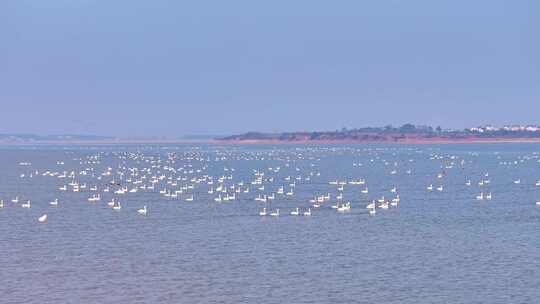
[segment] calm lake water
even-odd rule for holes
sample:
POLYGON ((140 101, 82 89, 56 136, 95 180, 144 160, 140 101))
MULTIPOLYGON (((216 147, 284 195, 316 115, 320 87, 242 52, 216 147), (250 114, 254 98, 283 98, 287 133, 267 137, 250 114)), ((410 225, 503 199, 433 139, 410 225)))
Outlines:
POLYGON ((0 209, 0 303, 537 303, 540 298, 540 229, 540 187, 534 184, 540 180, 540 145, 528 144, 444 145, 258 146, 77 146, 5 147, 0 149, 0 199, 4 199, 4 208, 0 209), (371 216, 366 206, 374 199, 393 199, 398 193, 400 197, 400 206, 381 209, 371 216), (352 210, 341 214, 331 207, 340 191, 344 202, 351 201, 352 210), (236 200, 216 202, 217 192, 207 193, 221 184, 236 200), (275 200, 264 203, 254 199, 276 193, 280 186, 295 195, 275 194, 275 200), (348 181, 365 179, 366 185, 345 185, 342 192, 330 181, 348 181), (331 199, 316 209, 309 200, 328 193, 331 199), (311 207, 312 216, 293 216, 289 213, 298 206, 302 212, 311 207), (114 210, 106 204, 114 197, 122 203, 122 210, 114 210), (265 206, 271 212, 280 209, 280 217, 259 216, 265 206), (159 190, 182 191, 177 198, 166 197, 159 190), (493 194, 491 200, 476 200, 481 192, 493 194), (144 204, 149 208, 147 216, 136 213, 144 204), (429 184, 443 187, 443 191, 427 191, 429 184), (102 200, 92 203, 87 199, 99 193, 102 200), (71 183, 87 187, 73 193, 71 183), (139 191, 114 194, 123 187, 139 191), (38 217, 48 214, 48 221, 40 224, 38 217), (154 178, 155 190, 141 189, 151 184, 154 178), (57 198, 60 204, 55 208, 48 203, 57 198), (20 207, 31 199, 31 208, 20 207), (18 195, 19 203, 10 202, 18 195), (361 193, 368 186, 369 194, 361 193), (66 184, 67 191, 58 190, 66 184))

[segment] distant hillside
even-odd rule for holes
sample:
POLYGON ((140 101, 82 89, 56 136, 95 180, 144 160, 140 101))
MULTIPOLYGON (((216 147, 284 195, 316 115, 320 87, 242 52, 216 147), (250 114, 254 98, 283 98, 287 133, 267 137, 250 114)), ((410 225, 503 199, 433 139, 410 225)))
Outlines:
POLYGON ((16 134, 0 134, 0 145, 21 144, 104 144, 172 144, 195 143, 205 143, 212 142, 215 136, 196 136, 174 137, 155 136, 151 137, 118 137, 110 136, 88 135, 67 134, 57 135, 16 134))
POLYGON ((435 128, 428 126, 417 126, 410 124, 406 124, 400 127, 394 127, 390 126, 382 127, 371 127, 356 129, 344 129, 335 131, 331 131, 268 133, 250 132, 243 134, 230 136, 226 137, 216 138, 217 141, 226 142, 241 142, 245 143, 252 142, 292 143, 297 142, 347 142, 370 143, 404 143, 427 142, 480 142, 513 141, 540 141, 540 131, 526 131, 525 129, 516 131, 511 131, 503 129, 482 132, 472 131, 478 129, 450 130, 444 130, 439 127, 435 128))
POLYGON ((20 143, 43 142, 54 142, 87 141, 110 141, 115 139, 115 137, 106 136, 88 135, 65 134, 61 135, 47 135, 25 134, 0 134, 0 142, 5 143, 20 143))

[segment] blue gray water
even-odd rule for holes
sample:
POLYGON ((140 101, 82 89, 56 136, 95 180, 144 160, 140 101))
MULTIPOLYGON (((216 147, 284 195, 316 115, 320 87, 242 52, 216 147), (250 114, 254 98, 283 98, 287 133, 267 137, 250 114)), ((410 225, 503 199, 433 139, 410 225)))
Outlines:
POLYGON ((131 146, 9 147, 0 149, 0 196, 5 206, 0 211, 0 303, 536 303, 540 297, 540 208, 535 203, 540 200, 540 188, 534 185, 540 178, 540 145, 498 144, 494 145, 382 146, 131 146), (160 171, 168 176, 188 177, 175 188, 192 183, 191 178, 205 175, 214 176, 215 187, 220 176, 231 176, 226 185, 243 181, 250 186, 250 194, 240 193, 235 201, 220 203, 214 201, 215 194, 208 194, 209 185, 197 184, 188 192, 194 194, 194 202, 163 197, 158 190, 174 187, 162 180, 154 190, 120 195, 102 192, 101 202, 89 203, 86 199, 95 193, 85 189, 80 192, 58 191, 59 187, 72 180, 42 174, 48 172, 75 171, 78 182, 103 189, 112 177, 96 178, 110 166, 118 182, 126 184, 130 168, 151 168, 151 159, 162 159, 160 171), (329 206, 335 201, 336 187, 327 182, 334 180, 367 180, 370 194, 361 194, 363 186, 345 185, 344 200, 353 203, 351 212, 340 214, 329 206), (397 186, 401 204, 370 216, 365 206, 373 199, 394 196, 389 190, 397 186), (288 213, 296 207, 310 208, 309 198, 331 193, 332 200, 319 208, 312 208, 313 216, 292 216, 288 213), (253 200, 260 193, 270 194, 283 184, 286 192, 297 176, 294 197, 277 196, 275 201, 265 204, 253 200), (254 178, 254 170, 265 171, 265 178, 275 177, 274 183, 268 181, 264 192, 249 184, 254 178), (258 216, 263 207, 281 210, 280 218, 258 216), (122 210, 114 211, 105 203, 115 196, 122 202, 122 210), (492 192, 492 201, 475 201, 480 191, 492 192), (425 190, 429 184, 445 186, 442 192, 425 190), (135 210, 148 205, 148 214, 142 217, 135 210), (21 203, 29 199, 33 202, 31 209, 21 208, 21 203), (477 182, 489 178, 490 184, 481 188, 477 182), (56 197, 61 202, 57 208, 48 205, 56 197), (36 220, 43 214, 49 215, 46 224, 36 220), (268 167, 281 167, 279 173, 269 172, 268 167), (167 171, 164 166, 186 170, 167 171), (10 201, 17 196, 22 200, 16 204, 10 201), (464 185, 469 178, 473 185, 464 185), (116 172, 127 173, 120 178, 116 172))

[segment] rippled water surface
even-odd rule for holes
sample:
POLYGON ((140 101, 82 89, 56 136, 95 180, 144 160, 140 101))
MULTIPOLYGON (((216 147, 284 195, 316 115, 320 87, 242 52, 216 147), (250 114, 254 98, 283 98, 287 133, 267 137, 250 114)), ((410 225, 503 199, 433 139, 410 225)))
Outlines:
POLYGON ((7 147, 0 149, 0 196, 5 206, 0 209, 0 303, 536 303, 540 297, 540 224, 540 187, 534 184, 540 180, 540 145, 503 144, 495 145, 387 146, 185 146, 7 147), (348 181, 365 178, 366 185, 344 185, 343 202, 351 201, 351 212, 338 213, 333 207, 339 190, 330 181, 348 181), (393 199, 398 193, 401 199, 398 207, 378 208, 375 215, 369 215, 366 205, 374 199, 393 199), (219 177, 231 195, 240 186, 235 200, 218 203, 207 190, 220 186, 219 177), (131 189, 150 184, 151 178, 162 176, 153 190, 141 190, 135 193, 113 194, 120 187, 131 189), (276 194, 275 200, 263 203, 253 198, 274 193, 281 186, 295 193, 291 196, 276 194), (328 193, 331 199, 315 209, 309 199, 328 193), (88 186, 78 192, 58 190, 73 181, 88 186), (175 190, 193 185, 175 198, 165 197, 159 190, 175 190), (303 211, 311 207, 312 216, 293 216, 288 214, 297 207, 303 211), (114 197, 122 203, 122 210, 112 210, 106 203, 114 197), (280 217, 259 216, 265 206, 270 212, 280 208, 280 217), (475 200, 479 192, 492 193, 492 200, 475 200), (426 186, 444 186, 444 191, 427 191, 426 186), (92 204, 87 198, 101 193, 101 200, 92 204), (146 216, 136 213, 144 204, 149 208, 146 216), (264 190, 251 183, 261 176, 264 190), (48 221, 40 224, 38 217, 48 214, 48 221), (58 208, 48 205, 55 198, 59 199, 58 208), (31 199, 31 208, 20 207, 31 199), (480 180, 489 180, 489 184, 478 186, 480 180), (151 173, 143 174, 142 168, 148 168, 151 173), (369 194, 360 193, 367 185, 369 194), (193 193, 194 201, 185 201, 193 193), (19 203, 11 202, 18 195, 19 203), (65 170, 67 177, 59 177, 65 170))

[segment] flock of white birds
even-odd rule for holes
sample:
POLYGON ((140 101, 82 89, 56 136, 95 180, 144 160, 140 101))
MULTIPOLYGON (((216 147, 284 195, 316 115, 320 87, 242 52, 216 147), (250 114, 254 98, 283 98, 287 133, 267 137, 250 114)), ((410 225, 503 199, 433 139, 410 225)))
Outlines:
MULTIPOLYGON (((72 153, 65 154, 68 158, 51 163, 49 169, 35 169, 30 161, 19 162, 21 172, 18 178, 40 183, 40 178, 55 179, 56 188, 49 193, 56 196, 48 202, 34 202, 42 208, 48 203, 47 208, 60 208, 64 202, 61 193, 68 192, 78 193, 81 200, 91 204, 104 204, 116 212, 121 212, 128 204, 130 198, 143 192, 156 194, 152 201, 179 201, 183 202, 212 201, 216 204, 230 204, 239 201, 250 201, 260 205, 258 216, 262 217, 299 216, 313 216, 321 209, 332 209, 341 214, 351 212, 352 208, 360 208, 370 215, 400 206, 402 199, 399 184, 377 185, 378 193, 384 196, 371 197, 370 188, 372 184, 362 175, 368 170, 383 170, 382 175, 390 177, 400 173, 400 179, 413 178, 414 159, 387 160, 384 155, 397 156, 399 152, 386 149, 358 148, 331 148, 278 149, 256 152, 248 152, 224 148, 206 154, 196 149, 185 152, 149 153, 144 151, 130 152, 98 152, 79 157, 72 153), (353 161, 347 177, 339 178, 339 167, 333 174, 322 174, 321 157, 338 157, 351 152, 364 155, 363 162, 353 161), (285 210, 272 207, 272 201, 289 200, 291 205, 285 210), (298 196, 298 188, 315 189, 310 197, 298 196), (345 197, 346 189, 356 188, 355 197, 345 197), (358 176, 351 177, 350 171, 358 176), (374 163, 381 165, 375 169, 374 163), (333 179, 324 179, 332 175, 333 179), (237 170, 244 172, 237 175, 237 170)), ((483 172, 474 179, 466 177, 463 169, 474 161, 460 156, 431 152, 423 152, 426 159, 437 164, 431 175, 432 182, 424 186, 423 192, 446 192, 445 177, 453 170, 461 171, 463 186, 468 187, 478 187, 478 193, 470 200, 489 201, 494 197, 489 188, 492 176, 487 172, 483 172)), ((22 194, 0 201, 0 208, 12 207, 33 208, 32 193, 22 194)), ((539 154, 534 153, 512 160, 504 160, 497 154, 498 166, 515 166, 528 161, 540 162, 539 154)), ((147 203, 135 207, 130 204, 128 209, 146 217, 152 212, 147 203)), ((45 211, 37 220, 42 224, 50 219, 45 211)), ((511 183, 518 185, 527 182, 516 176, 511 183)), ((527 181, 536 187, 540 187, 540 180, 527 181)), ((412 151, 409 155, 420 152, 412 151)), ((540 201, 535 204, 540 207, 540 201)))

